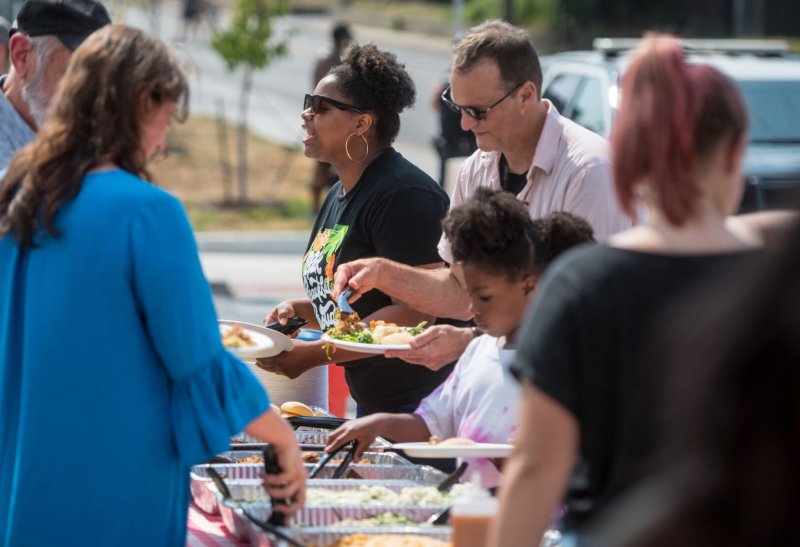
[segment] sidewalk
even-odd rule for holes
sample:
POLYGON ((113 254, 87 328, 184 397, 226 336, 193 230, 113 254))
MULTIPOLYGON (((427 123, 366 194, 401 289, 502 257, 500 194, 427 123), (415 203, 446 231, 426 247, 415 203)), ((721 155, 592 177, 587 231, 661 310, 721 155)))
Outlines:
POLYGON ((307 233, 225 232, 196 232, 203 269, 215 295, 241 300, 264 302, 277 302, 287 299, 304 297, 304 292, 300 276, 301 261, 308 237, 307 233))

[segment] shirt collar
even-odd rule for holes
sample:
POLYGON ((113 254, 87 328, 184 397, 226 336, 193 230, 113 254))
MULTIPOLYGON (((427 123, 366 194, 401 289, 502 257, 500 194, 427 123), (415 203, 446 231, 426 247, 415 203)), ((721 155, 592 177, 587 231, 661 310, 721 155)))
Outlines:
POLYGON ((533 167, 538 168, 549 174, 555 165, 558 155, 558 149, 560 144, 562 129, 561 117, 556 108, 548 99, 541 99, 548 107, 547 114, 537 144, 533 159, 533 167))

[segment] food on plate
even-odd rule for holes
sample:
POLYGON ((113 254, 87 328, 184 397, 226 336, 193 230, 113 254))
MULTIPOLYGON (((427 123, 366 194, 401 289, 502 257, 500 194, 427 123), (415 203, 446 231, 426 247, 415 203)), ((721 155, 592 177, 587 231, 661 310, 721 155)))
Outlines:
POLYGON ((329 545, 329 547, 451 547, 452 543, 429 537, 405 534, 401 535, 377 534, 352 534, 341 538, 335 542, 329 545))
POLYGON ((427 320, 414 327, 403 327, 393 323, 389 323, 381 320, 371 321, 367 329, 360 323, 355 324, 348 320, 347 324, 340 323, 335 327, 325 332, 330 338, 343 341, 370 344, 393 345, 406 345, 415 336, 421 333, 427 325, 427 320))
POLYGON ((227 348, 232 349, 240 349, 254 346, 255 344, 248 332, 242 328, 240 324, 235 324, 223 331, 222 338, 223 345, 227 348))
POLYGON ((457 484, 448 492, 439 492, 435 486, 418 486, 404 487, 398 492, 387 487, 378 485, 369 486, 363 485, 353 489, 337 490, 318 488, 309 488, 307 492, 306 505, 368 505, 372 506, 393 505, 447 505, 453 499, 465 491, 474 487, 469 484, 457 484))
POLYGON ((284 417, 298 416, 303 417, 312 417, 316 415, 310 407, 300 402, 290 401, 283 403, 280 407, 280 411, 284 417))
POLYGON ((303 452, 301 458, 304 463, 315 463, 319 462, 321 458, 319 454, 315 452, 303 452))
POLYGON ((460 446, 473 445, 477 444, 473 440, 466 438, 454 437, 443 440, 438 444, 442 445, 455 445, 460 446))
POLYGON ((432 435, 427 442, 431 445, 448 445, 452 446, 454 445, 459 446, 472 445, 477 444, 472 440, 467 438, 455 437, 449 438, 442 440, 437 435, 432 435))

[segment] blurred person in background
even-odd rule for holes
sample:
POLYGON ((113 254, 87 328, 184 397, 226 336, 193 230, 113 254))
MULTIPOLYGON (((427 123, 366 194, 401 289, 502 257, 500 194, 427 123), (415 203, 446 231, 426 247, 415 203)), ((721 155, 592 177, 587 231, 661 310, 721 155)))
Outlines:
MULTIPOLYGON (((516 435, 521 387, 508 371, 518 344, 517 333, 529 301, 534 298, 538 280, 553 259, 575 245, 594 241, 591 228, 586 221, 564 212, 553 213, 542 219, 532 221, 524 204, 506 192, 481 187, 464 205, 452 210, 444 222, 444 232, 453 245, 454 255, 463 268, 469 294, 478 325, 484 333, 470 344, 445 382, 423 400, 414 413, 398 414, 381 413, 347 422, 331 434, 326 451, 336 450, 350 440, 358 439, 361 452, 369 447, 378 435, 396 442, 427 442, 433 434, 440 439, 459 438, 481 443, 506 443, 516 435)), ((478 475, 482 488, 494 488, 500 485, 500 472, 491 460, 484 458, 469 458, 465 479, 478 475)))
MULTIPOLYGON (((316 86, 329 72, 335 66, 341 63, 341 56, 352 41, 352 35, 348 26, 343 23, 337 23, 332 32, 332 47, 320 56, 315 65, 312 80, 312 88, 316 86)), ((315 164, 312 182, 310 186, 312 197, 312 206, 315 214, 319 211, 324 191, 332 186, 338 180, 338 176, 330 163, 317 160, 315 164)))
POLYGON ((728 283, 720 283, 701 303, 693 302, 677 313, 653 354, 659 358, 660 399, 664 402, 660 425, 665 437, 653 475, 609 512, 594 544, 612 547, 743 547, 757 545, 800 545, 797 493, 800 489, 797 463, 800 459, 800 366, 800 284, 800 224, 785 249, 753 269, 737 272, 728 283))
MULTIPOLYGON (((392 53, 380 50, 373 44, 360 45, 353 43, 343 55, 341 64, 333 68, 317 85, 313 95, 306 95, 301 116, 306 135, 303 140, 305 156, 333 164, 340 177, 325 200, 314 224, 302 267, 302 276, 307 298, 282 302, 267 315, 265 322, 284 322, 294 315, 309 320, 309 327, 327 330, 337 325, 337 306, 331 290, 336 265, 359 258, 380 256, 415 267, 438 268, 442 265, 435 246, 441 235, 441 222, 448 209, 449 197, 435 181, 394 149, 392 144, 400 129, 400 113, 414 104, 416 90, 410 75, 392 53)), ((263 369, 293 378, 313 368, 332 362, 345 363, 345 377, 359 415, 381 412, 409 412, 447 377, 453 365, 434 371, 380 355, 373 356, 337 349, 334 354, 327 354, 323 342, 296 341, 294 350, 256 361, 263 369)), ((413 327, 423 321, 432 323, 434 318, 393 300, 385 293, 375 290, 366 294, 353 307, 363 321, 382 320, 413 327)))
POLYGON ((292 428, 270 409, 268 396, 247 367, 223 347, 209 286, 203 275, 191 226, 179 201, 147 181, 146 162, 163 147, 170 120, 187 116, 188 83, 177 62, 163 43, 139 30, 113 24, 91 35, 75 52, 53 99, 53 106, 36 139, 11 160, 0 194, 0 374, 0 545, 184 545, 189 501, 189 468, 228 448, 231 436, 243 430, 274 445, 283 473, 265 478, 267 490, 277 497, 295 500, 281 511, 294 512, 304 502, 305 476, 292 428))
POLYGON ((95 0, 27 0, 22 6, 10 32, 9 47, 11 67, 10 72, 0 78, 0 169, 6 167, 14 153, 33 140, 35 133, 42 124, 59 81, 66 69, 72 51, 93 32, 112 21, 104 6, 95 0))
POLYGON ((9 34, 11 26, 9 22, 4 17, 0 16, 0 75, 6 74, 9 69, 9 51, 8 46, 9 38, 9 34))
MULTIPOLYGON (((556 211, 566 211, 585 219, 591 224, 598 240, 605 240, 613 233, 631 226, 634 222, 624 215, 615 198, 607 140, 561 116, 549 101, 541 99, 542 73, 538 57, 527 31, 502 21, 489 21, 470 30, 454 48, 449 87, 442 95, 443 101, 460 115, 461 127, 474 133, 479 149, 464 162, 459 171, 451 207, 464 203, 480 186, 508 191, 527 204, 531 218, 539 218, 556 211)), ((375 288, 412 307, 438 317, 470 319, 469 300, 458 266, 425 271, 380 258, 344 263, 337 272, 336 295, 349 285, 356 299, 365 291, 375 288)), ((472 330, 446 325, 438 325, 412 339, 412 351, 390 352, 387 356, 396 357, 434 369, 459 357, 473 337, 472 330)), ((452 265, 453 259, 448 240, 444 236, 438 246, 441 259, 452 265)))
POLYGON ((514 368, 523 381, 521 420, 515 452, 506 466, 494 546, 537 544, 549 524, 555 507, 563 500, 567 510, 561 524, 567 538, 580 542, 589 522, 639 478, 655 447, 653 387, 646 377, 651 364, 644 351, 663 324, 662 313, 672 301, 702 283, 714 281, 721 272, 732 271, 760 258, 761 235, 742 217, 731 217, 742 196, 741 164, 746 141, 747 117, 744 102, 734 82, 709 65, 686 63, 681 42, 668 36, 649 36, 634 55, 623 80, 621 106, 612 137, 616 187, 623 209, 632 216, 643 203, 650 213, 644 224, 611 237, 608 244, 572 252, 552 266, 526 319, 514 368))

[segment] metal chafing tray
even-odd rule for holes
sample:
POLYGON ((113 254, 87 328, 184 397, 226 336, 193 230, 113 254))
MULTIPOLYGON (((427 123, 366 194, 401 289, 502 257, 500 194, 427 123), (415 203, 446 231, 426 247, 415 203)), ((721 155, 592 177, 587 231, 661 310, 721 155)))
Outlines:
MULTIPOLYGON (((295 435, 298 444, 304 447, 315 448, 322 448, 328 444, 328 439, 331 431, 326 429, 301 427, 295 430, 295 435)), ((240 450, 259 449, 266 445, 259 439, 251 436, 245 433, 240 433, 231 438, 231 448, 240 450)), ((379 437, 370 445, 370 449, 374 451, 380 451, 385 450, 391 447, 391 443, 383 438, 379 437)))
MULTIPOLYGON (((365 452, 360 460, 366 460, 372 463, 355 463, 350 465, 347 480, 359 480, 355 477, 368 481, 381 480, 403 481, 419 485, 436 485, 447 476, 442 472, 429 466, 415 465, 396 453, 381 453, 365 452)), ((235 463, 233 464, 205 464, 193 466, 190 475, 190 490, 195 503, 201 510, 215 515, 218 511, 213 491, 205 487, 211 481, 206 470, 211 466, 231 484, 245 480, 247 496, 256 494, 253 490, 258 490, 256 500, 266 496, 260 481, 264 471, 262 463, 235 463)), ((260 451, 228 451, 219 455, 234 460, 261 455, 260 451)), ((335 459, 320 472, 319 479, 330 478, 338 463, 335 459)), ((308 472, 316 464, 305 464, 308 472)), ((311 480, 309 486, 314 485, 317 480, 311 480)))
MULTIPOLYGON (((346 528, 334 526, 342 519, 360 520, 386 512, 396 513, 416 522, 424 523, 427 518, 445 509, 447 505, 379 505, 373 506, 340 504, 342 505, 305 505, 295 516, 289 531, 293 535, 300 531, 311 528, 339 532, 346 528)), ((220 500, 219 505, 221 517, 225 526, 231 534, 239 540, 246 541, 256 530, 252 530, 250 521, 242 514, 241 509, 245 509, 251 516, 266 521, 271 513, 271 505, 267 502, 252 502, 240 503, 220 500)), ((368 527, 372 533, 389 527, 368 527)))
MULTIPOLYGON (((411 505, 355 503, 314 504, 308 502, 293 518, 293 527, 326 527, 331 526, 343 519, 362 519, 386 512, 397 513, 417 522, 423 522, 432 515, 446 508, 447 504, 411 505)), ((271 512, 271 506, 263 487, 263 483, 250 480, 227 481, 233 500, 222 501, 220 495, 214 491, 219 503, 219 509, 223 522, 232 535, 242 540, 247 537, 250 522, 241 514, 240 509, 244 509, 257 518, 266 520, 271 512)), ((348 481, 325 479, 308 481, 308 489, 319 488, 330 490, 353 490, 363 486, 382 486, 398 492, 403 488, 421 486, 413 481, 386 480, 382 481, 348 481)))
MULTIPOLYGON (((309 547, 326 547, 349 535, 356 534, 364 534, 368 535, 377 534, 406 535, 422 536, 436 539, 445 542, 452 541, 452 528, 445 526, 397 526, 363 527, 351 527, 291 527, 284 529, 291 536, 309 547)), ((248 538, 251 544, 258 547, 273 547, 280 544, 272 535, 262 530, 250 522, 248 538)))

